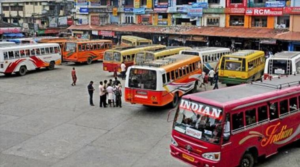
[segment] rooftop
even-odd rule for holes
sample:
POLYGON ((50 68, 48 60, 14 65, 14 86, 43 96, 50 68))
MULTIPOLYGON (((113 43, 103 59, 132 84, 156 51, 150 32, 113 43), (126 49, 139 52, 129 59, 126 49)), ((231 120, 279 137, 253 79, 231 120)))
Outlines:
POLYGON ((280 52, 275 54, 272 58, 286 58, 290 59, 295 57, 299 55, 300 55, 300 52, 285 51, 284 52, 280 52))

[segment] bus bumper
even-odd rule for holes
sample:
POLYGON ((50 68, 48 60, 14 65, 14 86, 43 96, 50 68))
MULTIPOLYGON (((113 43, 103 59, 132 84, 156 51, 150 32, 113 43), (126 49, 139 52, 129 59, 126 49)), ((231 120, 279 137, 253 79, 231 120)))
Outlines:
POLYGON ((114 71, 116 67, 118 72, 118 65, 117 64, 107 63, 103 62, 103 71, 114 72, 114 71))
MULTIPOLYGON (((203 158, 198 155, 193 155, 193 154, 181 149, 174 146, 175 145, 170 145, 170 153, 173 157, 178 159, 193 166, 202 167, 220 167, 222 166, 220 162, 216 162, 208 160, 207 160, 203 158)), ((223 167, 225 166, 227 165, 223 165, 223 167)))
POLYGON ((236 85, 250 82, 250 80, 238 78, 221 77, 219 77, 219 81, 223 84, 236 85))

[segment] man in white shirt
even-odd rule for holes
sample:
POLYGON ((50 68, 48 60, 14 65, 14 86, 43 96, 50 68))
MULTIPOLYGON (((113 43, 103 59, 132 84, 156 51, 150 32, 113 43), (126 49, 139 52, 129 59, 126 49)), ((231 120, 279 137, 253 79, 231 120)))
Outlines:
POLYGON ((101 81, 99 86, 99 90, 100 102, 99 106, 102 107, 102 105, 105 109, 106 105, 105 98, 106 94, 105 89, 103 85, 103 82, 101 81))
POLYGON ((216 72, 212 69, 211 69, 208 74, 209 75, 209 79, 212 87, 213 84, 213 81, 215 73, 216 72))
POLYGON ((123 81, 125 78, 126 66, 124 62, 124 60, 121 65, 121 75, 123 81))

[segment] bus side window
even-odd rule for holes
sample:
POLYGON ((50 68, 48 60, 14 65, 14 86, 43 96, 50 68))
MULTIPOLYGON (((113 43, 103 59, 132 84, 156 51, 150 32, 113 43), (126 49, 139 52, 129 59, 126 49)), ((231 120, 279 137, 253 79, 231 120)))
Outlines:
POLYGON ((290 98, 289 101, 289 109, 291 113, 296 112, 299 107, 298 108, 297 101, 297 97, 292 97, 294 98, 290 98))
POLYGON ((167 73, 167 81, 169 84, 170 80, 170 73, 167 73))
POLYGON ((94 44, 94 46, 93 44, 94 50, 98 50, 99 49, 99 45, 98 44, 94 44))
POLYGON ((90 45, 88 43, 86 46, 86 50, 90 50, 90 45))
POLYGON ((173 71, 171 71, 171 79, 174 80, 175 80, 175 72, 173 71))
POLYGON ((104 49, 104 44, 102 42, 100 45, 100 49, 104 49))
POLYGON ((13 51, 9 51, 11 52, 8 52, 9 58, 10 59, 14 59, 14 55, 13 51))
POLYGON ((7 60, 8 58, 8 53, 6 52, 3 53, 4 57, 4 60, 7 60))
POLYGON ((50 49, 50 53, 52 54, 53 52, 54 54, 52 46, 50 49))
POLYGON ((94 50, 93 44, 88 45, 90 46, 90 50, 94 50))
POLYGON ((28 58, 30 55, 30 50, 25 50, 25 53, 28 58))
POLYGON ((223 140, 223 143, 225 143, 229 141, 230 137, 230 114, 226 114, 224 128, 223 133, 223 138, 224 136, 223 140))
POLYGON ((260 106, 262 107, 258 107, 258 122, 260 123, 266 121, 264 120, 268 120, 268 117, 267 106, 260 106))
POLYGON ((244 127, 244 112, 240 112, 240 113, 233 114, 232 117, 232 121, 233 131, 239 130, 240 129, 244 127))
POLYGON ((36 49, 36 55, 40 55, 40 49, 38 49, 40 48, 36 49))
POLYGON ((166 74, 163 74, 162 77, 163 84, 166 84, 166 74))
POLYGON ((126 56, 121 57, 124 59, 122 61, 126 62, 124 61, 126 61, 126 56))
POLYGON ((246 110, 245 117, 246 115, 246 126, 251 125, 249 126, 256 124, 256 109, 249 109, 251 110, 246 110))
POLYGON ((269 106, 269 110, 270 120, 272 120, 278 118, 279 114, 278 113, 278 104, 276 101, 275 103, 271 103, 269 106))
POLYGON ((78 50, 81 51, 82 51, 82 45, 80 43, 78 46, 78 50))
POLYGON ((45 49, 43 48, 41 48, 41 54, 44 55, 45 53, 45 49))
POLYGON ((55 53, 59 53, 59 48, 58 47, 54 47, 55 53))
POLYGON ((109 49, 113 48, 112 47, 112 45, 110 44, 106 44, 106 48, 109 49))
POLYGON ((288 114, 289 110, 288 112, 288 100, 284 100, 280 101, 279 105, 280 103, 280 116, 283 115, 284 115, 288 114))
POLYGON ((191 72, 193 72, 193 69, 192 64, 189 64, 190 73, 191 72))
POLYGON ((48 54, 49 54, 49 48, 45 48, 45 53, 48 54))
POLYGON ((186 74, 185 68, 183 67, 181 67, 182 75, 185 76, 186 74))
POLYGON ((35 50, 33 48, 30 53, 32 55, 30 56, 35 56, 35 50))
POLYGON ((175 71, 175 74, 176 78, 179 78, 179 72, 177 68, 175 71))
POLYGON ((19 51, 15 51, 15 55, 14 53, 15 57, 16 58, 20 58, 20 56, 19 51))
POLYGON ((25 57, 25 51, 24 50, 20 50, 20 53, 21 57, 25 57))
POLYGON ((181 68, 178 69, 179 74, 179 78, 180 77, 184 76, 182 75, 182 71, 181 68))
POLYGON ((131 61, 131 56, 129 55, 126 56, 126 61, 131 61))
POLYGON ((189 74, 189 66, 188 65, 184 68, 186 68, 186 74, 189 74))

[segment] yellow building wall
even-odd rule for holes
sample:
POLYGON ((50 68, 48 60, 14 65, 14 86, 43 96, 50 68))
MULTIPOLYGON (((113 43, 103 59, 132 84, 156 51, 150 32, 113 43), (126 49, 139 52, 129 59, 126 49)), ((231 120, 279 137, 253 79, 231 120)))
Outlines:
POLYGON ((153 15, 153 24, 155 27, 158 23, 158 14, 157 13, 153 15))
POLYGON ((171 26, 172 24, 172 15, 170 14, 168 14, 168 26, 171 26))
POLYGON ((267 21, 267 28, 272 29, 274 28, 275 24, 275 17, 273 16, 268 16, 267 21))

